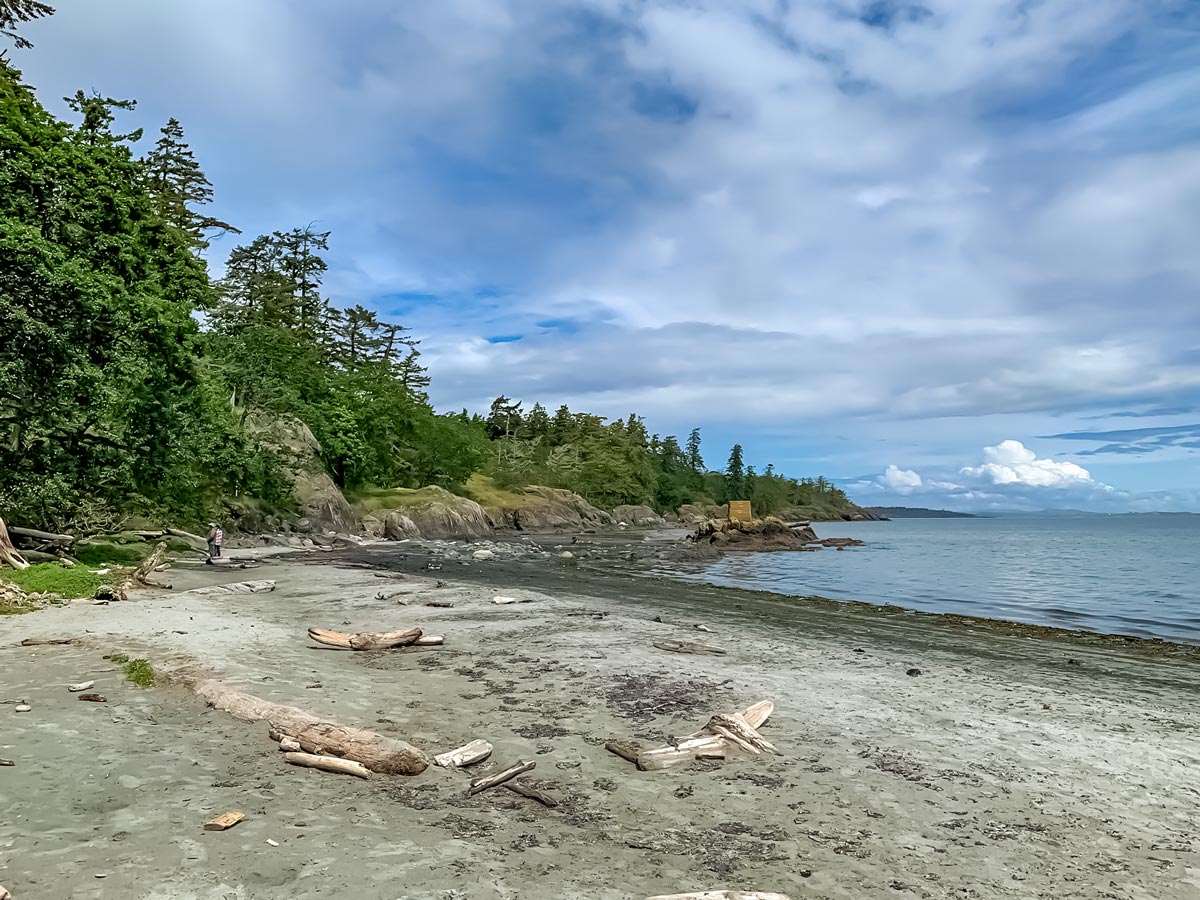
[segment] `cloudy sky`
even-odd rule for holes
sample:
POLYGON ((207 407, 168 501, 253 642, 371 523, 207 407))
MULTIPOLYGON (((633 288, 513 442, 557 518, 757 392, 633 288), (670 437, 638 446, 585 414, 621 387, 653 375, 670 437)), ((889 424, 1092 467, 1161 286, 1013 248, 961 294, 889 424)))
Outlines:
MULTIPOLYGON (((709 464, 719 464, 736 439, 754 464, 837 479, 861 502, 972 508, 1069 506, 1102 509, 1200 509, 1200 5, 1192 0, 573 0, 343 0, 335 5, 304 0, 57 0, 58 15, 24 29, 36 47, 9 53, 50 108, 66 114, 58 98, 81 87, 140 101, 127 122, 152 130, 176 115, 218 191, 214 212, 250 234, 312 222, 333 231, 328 289, 337 303, 361 302, 412 325, 424 339, 438 407, 483 409, 497 393, 616 416, 637 410, 662 434, 702 427, 709 464)), ((214 244, 215 268, 234 242, 214 244)))

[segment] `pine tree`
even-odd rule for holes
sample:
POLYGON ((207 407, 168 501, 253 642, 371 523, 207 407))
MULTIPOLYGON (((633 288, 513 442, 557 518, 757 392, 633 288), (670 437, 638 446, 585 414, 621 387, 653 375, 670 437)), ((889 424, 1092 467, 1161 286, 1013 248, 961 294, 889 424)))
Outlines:
POLYGON ((335 352, 338 363, 347 368, 355 368, 375 359, 383 344, 376 312, 359 305, 337 312, 333 323, 335 352))
POLYGON ((310 225, 303 228, 294 228, 286 232, 274 232, 273 237, 279 248, 279 269, 290 283, 295 310, 297 326, 314 334, 320 330, 327 306, 320 293, 323 276, 328 267, 324 259, 316 251, 327 251, 330 232, 316 232, 310 225))
POLYGON ((296 311, 294 307, 291 282, 281 270, 281 250, 273 236, 261 235, 249 244, 235 248, 231 253, 226 264, 225 276, 215 284, 222 301, 213 317, 213 323, 220 332, 231 333, 252 325, 261 325, 290 328, 296 324, 296 311))
POLYGON ((119 100, 103 97, 94 91, 90 97, 80 88, 74 96, 62 98, 72 110, 82 115, 83 119, 77 131, 84 143, 93 146, 103 143, 136 142, 142 137, 144 130, 140 128, 122 135, 113 134, 110 127, 115 118, 114 110, 132 111, 137 105, 137 100, 119 100))
POLYGON ((223 221, 196 211, 191 206, 209 204, 212 200, 212 185, 200 168, 189 145, 183 140, 184 135, 182 125, 173 116, 161 130, 162 136, 144 159, 147 188, 164 220, 187 233, 195 250, 207 249, 209 241, 206 233, 211 231, 240 233, 239 229, 223 221))
POLYGON ((735 444, 731 450, 725 471, 726 487, 726 500, 746 500, 746 479, 743 461, 743 447, 739 444, 735 444))
POLYGON ((45 3, 34 0, 0 0, 0 34, 14 42, 14 46, 19 49, 26 49, 33 46, 29 40, 16 33, 15 26, 40 18, 50 16, 55 12, 54 8, 45 3))
POLYGON ((526 417, 523 430, 525 436, 532 440, 541 440, 549 437, 551 426, 551 420, 545 408, 540 403, 536 403, 526 417))
POLYGON ((704 471, 705 465, 700 453, 701 441, 701 434, 699 428, 694 428, 691 432, 687 441, 686 448, 687 463, 695 472, 699 473, 704 471))

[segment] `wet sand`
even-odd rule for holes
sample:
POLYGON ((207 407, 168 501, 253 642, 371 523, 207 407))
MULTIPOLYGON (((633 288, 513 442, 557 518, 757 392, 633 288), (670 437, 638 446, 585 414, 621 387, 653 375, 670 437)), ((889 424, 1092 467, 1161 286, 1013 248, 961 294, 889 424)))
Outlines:
POLYGON ((78 605, 0 619, 0 700, 29 699, 31 713, 0 704, 0 756, 17 764, 0 770, 0 881, 20 900, 79 898, 235 900, 287 898, 621 898, 712 888, 776 890, 797 898, 1193 898, 1199 895, 1200 663, 1194 648, 1064 634, 678 583, 559 558, 440 559, 414 545, 377 545, 352 551, 265 560, 254 571, 179 567, 171 573, 177 590, 222 581, 274 578, 273 593, 201 597, 146 591, 142 600, 107 606, 78 605), (150 659, 160 670, 196 665, 253 694, 407 739, 433 753, 482 737, 497 747, 488 767, 535 759, 534 782, 563 802, 551 810, 501 789, 466 799, 467 773, 431 769, 416 778, 355 779, 287 766, 262 724, 246 724, 209 709, 179 685, 135 688, 104 655, 115 651, 150 659), (611 737, 656 741, 698 729, 711 714, 768 697, 777 707, 763 733, 785 753, 643 773, 602 748, 611 737), (416 624, 447 637, 443 648, 363 653, 311 650, 304 629, 385 630, 416 624), (671 655, 652 646, 662 640, 693 640, 725 647, 723 657, 671 655), (205 833, 203 821, 233 808, 249 816, 230 832, 205 833), (108 704, 81 703, 64 686, 92 678, 108 704), (80 637, 78 645, 29 648, 14 646, 24 637, 80 637), (400 580, 377 578, 367 565, 406 572, 400 580), (496 593, 533 601, 497 607, 496 593), (453 609, 425 607, 428 599, 453 601, 453 609))

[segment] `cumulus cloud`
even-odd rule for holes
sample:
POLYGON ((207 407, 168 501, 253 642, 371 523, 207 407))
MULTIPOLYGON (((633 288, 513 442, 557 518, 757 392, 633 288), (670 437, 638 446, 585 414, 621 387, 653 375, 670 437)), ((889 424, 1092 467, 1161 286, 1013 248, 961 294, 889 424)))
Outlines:
POLYGON ((923 478, 916 471, 901 469, 893 464, 888 466, 884 473, 880 476, 879 481, 881 486, 895 493, 903 495, 912 493, 923 485, 923 478))
POLYGON ((1068 488, 1096 484, 1090 473, 1082 467, 1069 461, 1058 462, 1050 459, 1040 459, 1019 441, 1006 440, 995 446, 985 447, 984 452, 985 462, 978 466, 961 468, 960 474, 980 479, 995 485, 1018 485, 1040 488, 1068 488))

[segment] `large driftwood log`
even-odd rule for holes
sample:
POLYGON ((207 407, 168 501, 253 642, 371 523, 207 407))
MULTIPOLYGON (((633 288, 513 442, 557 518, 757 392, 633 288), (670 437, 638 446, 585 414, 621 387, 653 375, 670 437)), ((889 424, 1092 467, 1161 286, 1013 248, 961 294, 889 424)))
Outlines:
POLYGON ((232 690, 220 682, 210 680, 196 683, 192 689, 211 706, 248 722, 267 721, 271 734, 293 739, 308 753, 334 756, 359 762, 372 771, 384 774, 418 775, 428 767, 429 759, 426 754, 408 742, 363 729, 329 722, 300 708, 278 704, 244 693, 232 690))
POLYGON ((716 890, 665 895, 657 895, 646 900, 790 900, 786 894, 772 892, 716 890))
POLYGON ((474 740, 454 750, 439 754, 433 757, 434 764, 440 767, 465 767, 483 761, 491 755, 493 747, 489 742, 481 740, 474 740))
POLYGON ((518 776, 535 768, 536 763, 532 761, 519 761, 515 765, 491 775, 481 777, 472 781, 468 789, 467 796, 472 796, 505 783, 518 776))
POLYGON ((199 550, 207 550, 207 542, 205 538, 200 536, 180 529, 168 528, 165 533, 173 536, 182 538, 193 542, 199 550))
POLYGON ((307 633, 310 639, 324 645, 352 650, 374 650, 389 649, 417 643, 424 633, 418 628, 379 633, 360 633, 350 634, 310 626, 307 633))
POLYGON ((355 761, 331 756, 317 755, 301 752, 285 752, 284 758, 288 763, 299 766, 314 768, 336 773, 351 775, 366 779, 370 777, 370 771, 360 763, 355 761))
POLYGON ((77 638, 27 638, 20 641, 20 646, 24 647, 37 646, 51 646, 76 644, 77 638))
POLYGON ((122 601, 128 600, 128 592, 133 589, 135 582, 154 587, 163 587, 149 580, 150 573, 163 562, 167 547, 166 542, 159 542, 147 557, 118 583, 114 589, 114 596, 122 601))
POLYGON ((605 749, 636 765, 640 754, 644 752, 644 748, 637 741, 619 740, 608 741, 604 745, 605 749))
POLYGON ((16 526, 8 526, 8 532, 12 537, 26 539, 44 544, 64 544, 69 545, 75 543, 76 537, 66 534, 59 534, 16 526))
POLYGON ((2 885, 0 885, 0 900, 13 900, 13 895, 2 885))
POLYGON ((250 581, 211 585, 182 592, 177 596, 214 596, 238 594, 272 592, 277 584, 274 580, 254 580, 250 581))
POLYGON ((28 568, 29 564, 14 546, 9 535, 3 519, 0 519, 0 564, 6 564, 15 569, 20 570, 28 568))

